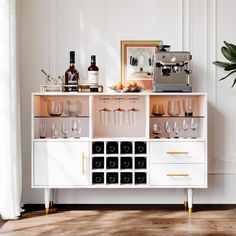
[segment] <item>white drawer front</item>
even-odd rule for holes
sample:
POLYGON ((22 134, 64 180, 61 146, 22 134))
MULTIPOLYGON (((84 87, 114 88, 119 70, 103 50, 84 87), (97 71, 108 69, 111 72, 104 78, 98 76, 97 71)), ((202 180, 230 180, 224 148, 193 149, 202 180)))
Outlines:
POLYGON ((170 142, 166 141, 168 142, 150 142, 150 162, 153 163, 181 163, 185 164, 186 163, 204 163, 205 159, 205 143, 203 142, 170 142))
POLYGON ((155 186, 169 186, 173 187, 178 186, 204 186, 205 182, 205 166, 201 164, 151 164, 150 167, 150 185, 155 186))

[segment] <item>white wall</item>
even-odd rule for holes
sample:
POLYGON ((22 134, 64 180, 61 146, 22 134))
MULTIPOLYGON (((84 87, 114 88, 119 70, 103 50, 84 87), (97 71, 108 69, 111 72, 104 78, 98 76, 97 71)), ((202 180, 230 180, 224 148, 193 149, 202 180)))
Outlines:
MULTIPOLYGON (((25 203, 43 203, 43 191, 30 188, 30 135, 31 131, 30 122, 30 96, 31 92, 39 91, 40 84, 44 83, 45 78, 40 71, 41 67, 53 75, 62 75, 68 66, 69 50, 76 50, 77 56, 77 64, 82 78, 86 78, 86 70, 89 64, 90 55, 94 53, 97 55, 97 62, 100 68, 101 82, 107 87, 120 79, 120 40, 149 40, 159 39, 172 46, 172 50, 190 50, 193 56, 193 85, 194 91, 207 91, 209 99, 209 189, 197 190, 194 197, 194 201, 200 203, 236 203, 236 191, 234 187, 236 168, 236 149, 234 143, 234 136, 236 128, 236 110, 234 103, 236 96, 235 89, 230 88, 232 81, 218 82, 217 78, 223 76, 224 72, 212 65, 212 60, 223 59, 220 53, 220 48, 225 40, 236 44, 236 29, 233 25, 235 18, 236 1, 230 0, 111 0, 20 0, 18 4, 19 19, 18 23, 20 28, 19 35, 20 39, 19 44, 21 55, 21 81, 22 129, 23 173, 23 199, 25 203)), ((57 190, 56 201, 61 203, 183 203, 183 190, 158 190, 57 190), (104 195, 108 197, 105 201, 104 195)))

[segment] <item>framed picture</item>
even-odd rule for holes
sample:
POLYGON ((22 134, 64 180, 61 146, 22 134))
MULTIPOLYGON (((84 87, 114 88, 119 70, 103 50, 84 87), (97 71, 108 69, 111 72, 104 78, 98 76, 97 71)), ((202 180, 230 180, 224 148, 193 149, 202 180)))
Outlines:
POLYGON ((129 41, 121 41, 121 82, 123 83, 134 80, 137 81, 138 85, 145 89, 152 89, 153 71, 153 54, 155 50, 155 47, 162 44, 162 40, 143 41, 139 40, 135 41, 127 40, 129 41))

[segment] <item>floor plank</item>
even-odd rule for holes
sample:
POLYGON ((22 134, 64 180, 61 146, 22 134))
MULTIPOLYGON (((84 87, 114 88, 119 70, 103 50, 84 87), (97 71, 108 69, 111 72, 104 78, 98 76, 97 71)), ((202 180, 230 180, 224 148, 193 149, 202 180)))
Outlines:
POLYGON ((70 208, 66 209, 52 208, 50 214, 45 215, 43 210, 39 210, 30 212, 25 212, 19 220, 9 221, 0 221, 0 235, 8 236, 39 235, 105 235, 132 235, 153 235, 179 235, 183 236, 188 235, 236 235, 236 206, 230 207, 221 207, 217 206, 213 207, 205 207, 201 209, 197 209, 191 214, 181 209, 182 207, 167 206, 165 207, 153 207, 149 207, 142 209, 102 209, 102 207, 93 209, 79 209, 71 210, 70 208))

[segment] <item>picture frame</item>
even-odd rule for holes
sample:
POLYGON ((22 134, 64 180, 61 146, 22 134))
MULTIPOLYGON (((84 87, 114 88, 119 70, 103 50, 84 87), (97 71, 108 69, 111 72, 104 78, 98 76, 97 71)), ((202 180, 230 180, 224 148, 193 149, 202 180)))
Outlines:
POLYGON ((162 44, 162 40, 123 40, 120 42, 121 56, 121 82, 124 83, 131 81, 136 81, 139 86, 146 90, 152 90, 153 72, 153 54, 156 47, 162 44))

